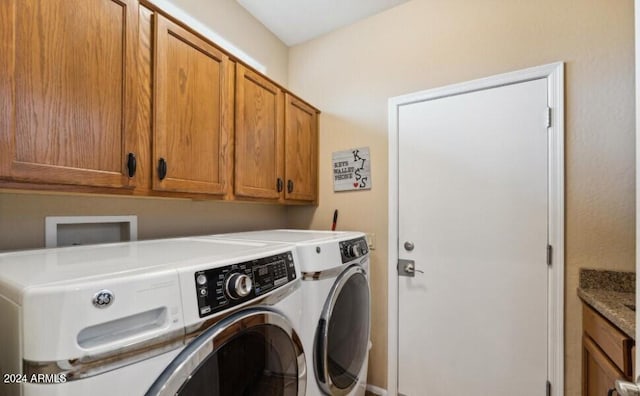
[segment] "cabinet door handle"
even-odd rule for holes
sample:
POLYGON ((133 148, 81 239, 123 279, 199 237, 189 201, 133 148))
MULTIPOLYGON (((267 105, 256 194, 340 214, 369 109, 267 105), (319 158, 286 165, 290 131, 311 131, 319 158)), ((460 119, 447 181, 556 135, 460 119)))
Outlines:
POLYGON ((166 177, 167 171, 167 162, 164 158, 160 158, 158 166, 158 175, 160 180, 162 180, 166 177))
POLYGON ((284 187, 284 183, 282 178, 277 178, 277 192, 282 192, 284 187))
POLYGON ((640 384, 619 379, 615 381, 615 388, 611 388, 606 395, 611 396, 615 394, 622 396, 635 396, 640 395, 640 384))
POLYGON ((293 181, 289 179, 287 182, 287 191, 288 193, 292 193, 294 188, 294 183, 293 181))
POLYGON ((134 177, 135 173, 136 173, 137 163, 136 158, 134 153, 128 153, 127 160, 128 177, 130 178, 134 177))

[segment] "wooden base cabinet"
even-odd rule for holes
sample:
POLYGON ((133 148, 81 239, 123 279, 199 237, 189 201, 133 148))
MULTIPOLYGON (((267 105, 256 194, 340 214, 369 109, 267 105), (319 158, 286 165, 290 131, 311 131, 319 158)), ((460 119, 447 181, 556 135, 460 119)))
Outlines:
POLYGON ((583 336, 583 396, 605 396, 609 390, 613 388, 616 380, 627 378, 610 360, 604 353, 588 336, 583 336))
POLYGON ((582 342, 583 346, 582 367, 582 396, 602 396, 607 395, 609 390, 614 388, 616 379, 631 380, 633 372, 631 353, 634 345, 633 340, 608 321, 598 313, 588 306, 583 305, 583 337, 582 342))
POLYGON ((13 181, 107 187, 133 187, 136 161, 136 100, 135 93, 138 2, 133 0, 1 0, 0 5, 0 59, 4 60, 0 72, 0 178, 13 181))

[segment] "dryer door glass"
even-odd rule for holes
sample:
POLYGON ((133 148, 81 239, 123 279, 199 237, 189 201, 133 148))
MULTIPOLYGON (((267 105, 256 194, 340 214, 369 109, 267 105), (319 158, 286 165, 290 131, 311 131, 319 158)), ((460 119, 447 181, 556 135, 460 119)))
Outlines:
POLYGON ((265 396, 293 396, 304 394, 306 369, 304 365, 304 356, 298 337, 281 315, 271 312, 260 311, 248 316, 244 315, 239 319, 235 316, 221 322, 206 331, 181 352, 154 385, 147 394, 152 395, 165 394, 187 396, 215 395, 224 396, 248 395, 265 396))
POLYGON ((345 394, 357 384, 358 378, 366 359, 369 341, 370 321, 370 297, 368 283, 363 269, 357 265, 348 269, 339 276, 334 285, 325 306, 316 336, 316 374, 320 384, 326 392, 335 395, 345 394))

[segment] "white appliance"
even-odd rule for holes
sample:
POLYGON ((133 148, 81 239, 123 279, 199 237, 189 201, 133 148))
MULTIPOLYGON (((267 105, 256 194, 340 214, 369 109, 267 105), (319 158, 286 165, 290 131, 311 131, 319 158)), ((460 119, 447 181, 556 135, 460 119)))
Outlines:
POLYGON ((290 395, 304 394, 306 386, 306 361, 298 331, 301 318, 300 278, 295 250, 292 245, 273 243, 218 241, 207 239, 181 238, 162 240, 37 250, 0 254, 0 371, 5 377, 0 385, 0 395, 34 396, 206 394, 233 395, 237 394, 290 395))
POLYGON ((300 270, 302 274, 303 310, 302 336, 309 369, 314 371, 314 375, 309 375, 307 395, 365 395, 370 340, 370 293, 368 276, 369 266, 369 250, 364 233, 355 232, 306 231, 300 230, 272 230, 218 235, 211 238, 251 241, 285 242, 295 244, 298 253, 300 270))

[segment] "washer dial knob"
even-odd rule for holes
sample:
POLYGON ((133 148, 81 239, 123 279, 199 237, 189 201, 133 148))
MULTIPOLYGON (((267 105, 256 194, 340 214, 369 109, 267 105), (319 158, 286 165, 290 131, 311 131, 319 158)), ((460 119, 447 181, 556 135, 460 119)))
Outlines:
POLYGON ((357 258, 361 256, 362 255, 362 251, 358 243, 355 244, 351 245, 347 247, 348 256, 352 258, 357 258))
POLYGON ((248 275, 240 273, 235 273, 230 276, 227 279, 225 287, 226 294, 233 299, 237 299, 245 297, 250 293, 253 287, 253 283, 251 279, 248 275))

